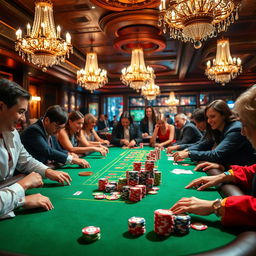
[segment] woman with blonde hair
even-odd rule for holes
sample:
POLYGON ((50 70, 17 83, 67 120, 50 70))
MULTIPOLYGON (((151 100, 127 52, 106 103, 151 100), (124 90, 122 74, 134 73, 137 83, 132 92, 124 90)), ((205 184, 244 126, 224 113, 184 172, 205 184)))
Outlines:
POLYGON ((70 152, 72 152, 78 154, 86 154, 92 152, 99 152, 102 154, 101 155, 105 156, 107 152, 104 148, 96 146, 90 146, 89 142, 86 139, 82 131, 82 130, 84 123, 84 117, 82 113, 78 111, 73 111, 69 114, 68 121, 66 124, 64 129, 63 129, 59 132, 58 137, 59 142, 64 149, 70 152))
POLYGON ((107 140, 104 140, 100 138, 94 129, 94 128, 96 125, 97 119, 93 115, 89 113, 90 114, 86 114, 84 118, 84 125, 83 129, 85 138, 86 138, 90 145, 99 146, 102 144, 104 144, 108 145, 111 143, 107 140))
POLYGON ((153 134, 150 140, 150 145, 154 147, 156 146, 158 147, 162 147, 170 145, 173 141, 174 140, 175 130, 174 126, 167 123, 166 118, 163 113, 159 113, 156 118, 156 123, 153 134), (158 138, 159 143, 156 143, 156 141, 158 138))

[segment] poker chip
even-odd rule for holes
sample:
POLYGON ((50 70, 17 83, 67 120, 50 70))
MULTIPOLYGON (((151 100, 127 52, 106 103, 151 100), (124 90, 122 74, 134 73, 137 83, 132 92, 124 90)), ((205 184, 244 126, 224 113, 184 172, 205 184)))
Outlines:
POLYGON ((190 166, 190 164, 186 163, 180 165, 184 166, 190 166))
POLYGON ((86 227, 82 229, 82 233, 84 241, 89 242, 87 243, 93 242, 100 239, 101 236, 100 229, 101 228, 93 226, 89 226, 87 227, 86 227))
POLYGON ((107 195, 105 198, 108 200, 115 200, 119 199, 119 196, 117 195, 107 195))
POLYGON ((100 200, 107 198, 106 197, 104 194, 102 195, 98 195, 94 196, 95 199, 100 200))
POLYGON ((152 190, 154 191, 158 191, 159 189, 159 187, 153 187, 152 190))
POLYGON ((93 175, 93 172, 89 171, 85 171, 83 172, 79 172, 79 176, 89 176, 93 175))
POLYGON ((202 231, 207 229, 209 227, 205 224, 201 223, 197 222, 198 223, 193 223, 191 224, 191 228, 195 229, 196 230, 202 231))
POLYGON ((94 196, 105 195, 101 192, 96 192, 91 194, 94 196))
POLYGON ((147 192, 149 193, 148 194, 154 195, 159 193, 158 192, 158 191, 151 190, 147 192))

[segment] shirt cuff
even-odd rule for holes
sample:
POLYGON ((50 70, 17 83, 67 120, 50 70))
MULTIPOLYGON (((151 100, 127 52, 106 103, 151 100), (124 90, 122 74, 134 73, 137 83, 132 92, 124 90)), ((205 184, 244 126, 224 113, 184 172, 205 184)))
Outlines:
POLYGON ((68 155, 65 163, 67 165, 68 164, 72 164, 73 156, 72 155, 68 155))
POLYGON ((9 185, 9 189, 14 190, 17 196, 17 202, 15 208, 17 208, 23 206, 23 205, 25 201, 25 191, 23 187, 18 183, 16 183, 14 184, 10 186, 9 185))

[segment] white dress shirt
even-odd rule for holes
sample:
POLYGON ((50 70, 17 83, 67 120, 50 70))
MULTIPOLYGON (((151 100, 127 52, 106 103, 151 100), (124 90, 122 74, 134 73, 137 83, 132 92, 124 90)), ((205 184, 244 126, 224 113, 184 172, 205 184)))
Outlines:
MULTIPOLYGON (((35 159, 27 152, 20 140, 20 136, 16 130, 9 132, 2 132, 3 139, 0 139, 0 181, 2 181, 12 177, 16 168, 19 172, 27 173, 36 172, 40 174, 45 179, 45 172, 48 167, 35 159)), ((13 185, 0 190, 0 218, 14 217, 15 216, 12 210, 22 205, 24 201, 24 197, 25 193, 23 188, 17 183, 13 185)))

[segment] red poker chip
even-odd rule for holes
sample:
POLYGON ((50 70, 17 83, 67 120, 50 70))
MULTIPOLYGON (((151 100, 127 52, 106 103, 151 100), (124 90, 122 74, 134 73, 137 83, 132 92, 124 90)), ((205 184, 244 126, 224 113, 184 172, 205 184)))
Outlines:
POLYGON ((151 190, 147 192, 149 193, 147 194, 153 195, 158 194, 158 191, 151 190))
POLYGON ((111 196, 107 195, 106 198, 108 200, 115 200, 119 199, 119 196, 117 195, 109 195, 111 196))
POLYGON ((91 235, 100 233, 100 228, 95 226, 88 226, 82 229, 82 233, 86 235, 91 235))
POLYGON ((193 223, 191 224, 191 228, 195 229, 196 230, 202 231, 207 229, 209 227, 205 224, 201 223, 197 222, 198 223, 193 223))
POLYGON ((159 187, 152 187, 153 192, 154 191, 158 191, 159 189, 159 187))

